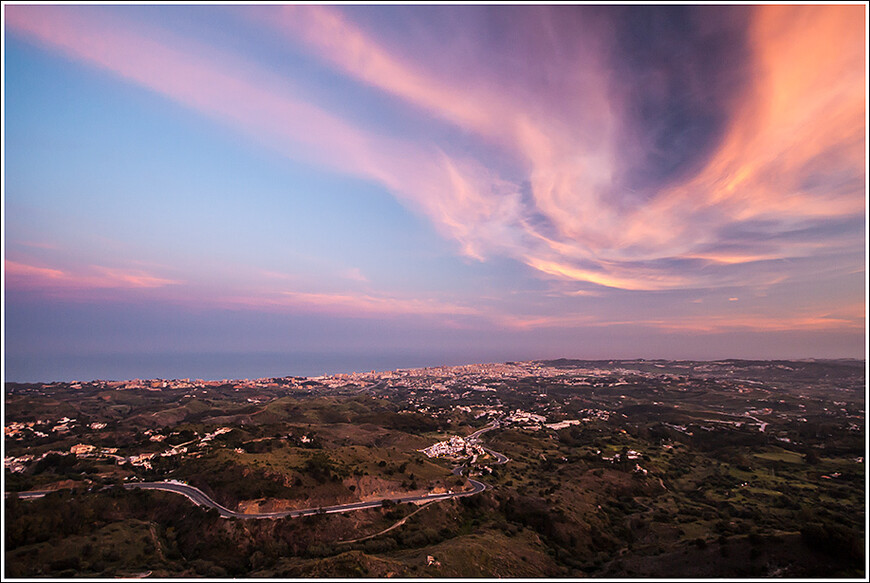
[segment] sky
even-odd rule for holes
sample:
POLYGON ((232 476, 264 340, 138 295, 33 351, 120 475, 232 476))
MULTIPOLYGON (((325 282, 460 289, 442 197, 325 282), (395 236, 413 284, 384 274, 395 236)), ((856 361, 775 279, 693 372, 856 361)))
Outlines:
POLYGON ((3 118, 4 378, 15 382, 100 378, 238 378, 565 357, 594 359, 863 358, 866 352, 867 5, 815 6, 706 6, 40 5, 4 4, 3 118))

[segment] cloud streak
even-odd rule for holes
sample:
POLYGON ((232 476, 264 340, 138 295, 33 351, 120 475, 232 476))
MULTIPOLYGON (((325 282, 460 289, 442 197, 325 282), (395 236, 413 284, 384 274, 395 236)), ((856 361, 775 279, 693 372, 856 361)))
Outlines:
POLYGON ((527 330, 561 328, 634 327, 640 330, 650 328, 670 333, 717 333, 738 331, 745 332, 782 332, 847 330, 859 331, 865 328, 865 319, 860 309, 854 309, 852 313, 834 312, 822 312, 810 314, 775 317, 764 313, 752 313, 740 315, 728 315, 706 314, 663 319, 647 318, 634 318, 630 320, 606 319, 585 315, 537 316, 506 316, 499 319, 499 324, 509 329, 527 330))
POLYGON ((7 288, 15 290, 65 290, 162 288, 180 283, 174 280, 168 279, 140 270, 119 269, 96 265, 92 265, 79 272, 32 265, 6 259, 3 264, 7 288))

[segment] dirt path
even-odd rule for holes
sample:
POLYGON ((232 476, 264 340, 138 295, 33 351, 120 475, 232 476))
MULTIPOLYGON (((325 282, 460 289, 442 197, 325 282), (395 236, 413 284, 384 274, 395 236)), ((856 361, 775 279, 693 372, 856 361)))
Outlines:
POLYGON ((419 512, 432 503, 433 502, 427 502, 419 507, 419 508, 406 516, 391 526, 383 530, 376 533, 355 539, 344 541, 340 541, 335 544, 347 544, 361 542, 376 537, 393 530, 404 524, 407 520, 419 512))
POLYGON ((165 561, 164 553, 158 537, 156 531, 155 525, 153 523, 149 525, 149 529, 151 537, 155 546, 157 556, 161 561, 165 561))

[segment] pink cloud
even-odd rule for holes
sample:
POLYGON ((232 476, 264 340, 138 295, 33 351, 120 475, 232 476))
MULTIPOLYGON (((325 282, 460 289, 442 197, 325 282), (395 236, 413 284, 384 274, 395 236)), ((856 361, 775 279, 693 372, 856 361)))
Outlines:
POLYGON ((140 270, 119 269, 100 266, 90 266, 79 272, 68 271, 31 265, 5 259, 4 268, 7 286, 12 289, 68 290, 158 288, 180 283, 140 270))
POLYGON ((333 316, 372 318, 370 317, 419 316, 423 317, 438 316, 475 316, 480 314, 479 309, 453 303, 423 298, 406 298, 374 293, 349 293, 292 291, 288 290, 276 292, 248 290, 247 293, 229 296, 219 296, 214 298, 214 304, 226 307, 245 307, 249 308, 282 311, 302 311, 306 313, 317 313, 333 316))
MULTIPOLYGON (((343 72, 498 145, 513 155, 529 172, 535 204, 566 237, 600 243, 602 236, 590 233, 589 222, 615 224, 616 218, 605 215, 599 194, 613 175, 615 120, 606 89, 608 85, 603 58, 595 52, 600 34, 589 26, 579 34, 585 39, 583 59, 570 54, 559 73, 573 99, 580 99, 582 107, 557 111, 513 94, 504 84, 494 83, 485 69, 467 71, 465 75, 437 75, 430 64, 405 59, 351 22, 337 8, 320 6, 290 6, 279 9, 264 8, 255 13, 260 21, 285 33, 290 42, 302 43, 343 72)), ((511 184, 463 159, 464 169, 459 170, 456 158, 443 155, 449 190, 416 193, 414 200, 443 231, 460 241, 464 254, 481 259, 492 253, 511 253, 538 235, 526 221, 518 202, 519 185, 511 184)), ((408 180, 403 180, 403 191, 408 191, 408 180)))
POLYGON ((350 172, 367 173, 369 137, 333 116, 295 96, 287 88, 286 82, 252 63, 214 49, 114 18, 102 12, 84 12, 73 7, 53 6, 11 6, 6 9, 6 23, 9 28, 49 47, 63 51, 67 56, 101 68, 181 103, 203 114, 216 118, 293 157, 313 159, 322 165, 339 158, 350 172))
POLYGON ((348 315, 360 314, 397 315, 403 314, 420 315, 477 315, 477 309, 450 303, 445 303, 433 300, 412 298, 401 298, 363 294, 356 295, 348 294, 292 292, 288 291, 281 294, 288 304, 309 307, 321 307, 333 313, 342 313, 348 315))
POLYGON ((636 269, 618 269, 613 266, 609 269, 587 269, 575 267, 570 264, 541 259, 530 256, 524 259, 529 266, 542 272, 559 278, 596 284, 600 286, 628 290, 646 290, 644 291, 683 288, 693 284, 692 278, 676 274, 640 272, 636 269))
POLYGON ((445 166, 451 179, 448 194, 419 192, 414 201, 446 233, 461 242, 463 253, 480 259, 493 252, 514 256, 545 275, 625 289, 661 289, 714 286, 724 273, 710 268, 701 277, 650 264, 640 268, 638 263, 670 259, 708 258, 714 264, 730 265, 826 252, 826 244, 739 255, 715 252, 722 228, 745 221, 768 217, 784 223, 862 214, 864 201, 854 193, 809 193, 800 185, 813 170, 825 170, 815 161, 826 152, 841 152, 831 161, 833 169, 860 173, 863 166, 864 113, 863 20, 861 7, 768 7, 755 10, 750 35, 753 83, 741 98, 730 131, 709 164, 696 175, 650 201, 625 210, 609 199, 614 178, 623 163, 614 147, 617 127, 614 94, 606 88, 621 86, 603 64, 603 43, 592 30, 584 31, 592 41, 571 48, 562 74, 584 104, 585 116, 568 107, 549 112, 523 94, 517 99, 483 70, 450 77, 437 73, 432 63, 403 56, 350 21, 339 8, 319 6, 297 6, 259 12, 262 21, 282 30, 292 42, 302 43, 344 73, 493 142, 511 152, 527 166, 535 210, 547 218, 553 230, 545 235, 526 219, 514 184, 499 184, 499 176, 477 169, 456 174, 452 159, 445 166))
MULTIPOLYGON (((295 277, 273 272, 251 273, 249 278, 232 288, 226 286, 216 289, 199 282, 182 282, 165 278, 143 270, 90 265, 79 269, 60 269, 30 264, 6 259, 4 264, 6 289, 28 291, 72 300, 109 301, 116 297, 113 292, 121 290, 154 290, 149 295, 150 300, 185 306, 196 309, 244 309, 280 313, 294 312, 315 313, 333 317, 381 318, 406 317, 438 317, 441 324, 448 326, 462 325, 454 319, 482 315, 481 309, 433 298, 407 297, 373 291, 363 292, 304 291, 287 289, 288 285, 301 285, 295 277)), ((356 269, 347 274, 358 281, 362 274, 356 269)))
POLYGON ((119 19, 111 19, 99 12, 84 18, 82 11, 58 6, 16 6, 7 8, 7 24, 10 29, 53 48, 62 50, 67 56, 104 69, 234 127, 286 155, 379 181, 410 207, 433 218, 435 225, 446 235, 457 239, 470 255, 475 255, 477 233, 488 233, 493 240, 501 234, 503 225, 515 221, 515 209, 505 207, 499 197, 506 185, 476 160, 450 156, 433 145, 419 145, 365 132, 294 95, 288 83, 255 64, 195 43, 150 31, 119 19))
POLYGON ((341 68, 344 72, 413 103, 461 126, 487 132, 495 131, 493 112, 480 107, 480 99, 457 98, 455 84, 442 82, 388 50, 347 19, 335 8, 313 5, 294 5, 279 7, 264 7, 249 13, 266 25, 278 28, 287 34, 292 41, 301 41, 318 51, 319 55, 341 68))
POLYGON ((360 269, 361 268, 350 268, 346 270, 342 273, 342 276, 347 279, 360 282, 369 282, 368 278, 364 275, 360 269))
MULTIPOLYGON (((616 147, 619 132, 632 132, 619 124, 615 95, 627 80, 615 78, 606 65, 607 36, 586 23, 556 63, 561 92, 581 105, 558 101, 543 88, 497 77, 478 62, 468 62, 462 75, 445 74, 451 67, 400 53, 365 31, 337 8, 322 6, 256 7, 248 13, 342 72, 499 147, 531 185, 529 197, 522 196, 521 180, 509 179, 470 152, 459 154, 433 143, 403 141, 368 132, 304 100, 287 81, 251 61, 119 19, 59 6, 8 6, 5 20, 11 30, 163 95, 233 127, 284 154, 380 182, 407 206, 428 217, 443 235, 456 241, 464 255, 482 260, 496 253, 522 261, 543 277, 629 290, 659 290, 689 287, 714 287, 735 278, 732 266, 797 256, 813 257, 831 250, 829 242, 733 253, 716 250, 733 242, 720 233, 748 221, 772 221, 785 229, 802 221, 861 215, 865 199, 851 190, 818 192, 805 185, 816 171, 863 175, 865 128, 864 7, 776 6, 753 8, 750 33, 752 84, 740 97, 723 141, 703 169, 656 196, 624 209, 611 191, 626 162, 616 147), (708 269, 690 272, 672 260, 707 259, 708 269)), ((742 282, 753 286, 769 283, 770 278, 760 273, 742 282)))
POLYGON ((775 317, 765 314, 747 314, 738 316, 708 315, 683 319, 653 320, 648 321, 626 322, 627 325, 644 325, 675 332, 701 332, 712 333, 730 331, 775 332, 822 330, 861 330, 865 326, 863 317, 846 317, 823 313, 819 314, 775 317))
MULTIPOLYGON (((838 241, 818 240, 769 248, 763 253, 736 254, 716 251, 718 245, 731 243, 718 234, 725 229, 751 221, 769 221, 785 230, 808 221, 861 216, 865 211, 864 193, 851 189, 812 190, 807 185, 815 173, 863 177, 865 164, 865 34, 862 6, 774 6, 755 9, 751 32, 753 83, 743 95, 726 136, 706 167, 684 182, 634 210, 622 212, 616 224, 606 213, 593 218, 591 225, 575 225, 555 212, 548 215, 562 226, 562 232, 579 234, 550 244, 548 251, 535 253, 539 265, 551 262, 570 265, 573 260, 590 260, 629 277, 608 282, 625 289, 658 289, 670 277, 681 285, 715 286, 728 272, 716 269, 698 273, 655 273, 638 269, 633 262, 677 258, 705 258, 724 266, 785 258, 817 256, 842 249, 838 241), (610 232, 599 234, 598 224, 610 232)), ((599 283, 587 273, 577 271, 576 280, 599 283)))
POLYGON ((856 311, 852 313, 837 313, 825 312, 780 316, 761 313, 752 313, 736 315, 710 314, 679 315, 660 319, 642 317, 623 320, 608 318, 600 318, 584 314, 568 314, 556 316, 516 315, 505 315, 495 321, 504 328, 526 330, 544 328, 602 327, 623 326, 638 328, 652 328, 675 333, 719 333, 732 331, 769 332, 843 330, 862 330, 865 326, 864 314, 856 311))
POLYGON ((4 260, 4 267, 6 278, 12 278, 12 282, 18 279, 26 279, 46 281, 63 281, 68 279, 68 275, 62 271, 54 269, 35 266, 20 263, 8 260, 4 260))

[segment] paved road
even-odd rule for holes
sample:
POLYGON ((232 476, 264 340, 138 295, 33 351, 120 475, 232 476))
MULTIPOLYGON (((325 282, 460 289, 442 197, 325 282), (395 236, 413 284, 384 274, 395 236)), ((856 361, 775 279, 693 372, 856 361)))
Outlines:
MULTIPOLYGON (((289 517, 299 517, 320 514, 341 513, 383 506, 383 500, 347 504, 313 508, 266 513, 240 513, 222 506, 196 487, 175 481, 164 481, 162 482, 139 482, 124 484, 125 489, 148 489, 172 492, 185 496, 195 504, 217 510, 221 517, 247 519, 271 519, 289 517)), ((483 491, 488 487, 484 483, 471 478, 466 478, 472 486, 472 490, 417 496, 409 496, 388 498, 396 503, 430 501, 437 501, 474 495, 483 491)), ((46 495, 49 491, 32 491, 18 493, 20 499, 31 499, 46 495)), ((494 422, 469 436, 468 440, 477 440, 480 435, 499 426, 498 421, 494 422)), ((499 453, 486 449, 488 453, 496 457, 496 464, 503 464, 509 461, 507 457, 499 453)), ((453 469, 452 474, 462 476, 467 467, 460 466, 453 469)))
MULTIPOLYGON (((294 517, 322 514, 351 512, 362 509, 379 507, 383 505, 383 500, 347 504, 313 508, 266 513, 239 513, 223 507, 197 488, 191 485, 175 482, 142 482, 123 484, 126 489, 153 489, 177 493, 185 496, 197 505, 216 509, 221 516, 227 518, 256 519, 294 517)), ((444 500, 454 498, 474 495, 485 490, 487 486, 483 483, 468 477, 469 483, 473 486, 471 490, 419 496, 411 496, 388 498, 396 503, 444 500)))
MULTIPOLYGON (((479 441, 480 436, 484 433, 500 427, 499 420, 496 419, 486 426, 473 433, 465 440, 474 443, 479 441)), ((504 464, 508 462, 509 458, 502 454, 485 447, 482 448, 490 455, 496 458, 495 464, 504 464)))
POLYGON ((493 420, 491 423, 469 435, 466 439, 466 441, 476 442, 482 434, 497 428, 499 427, 499 420, 493 420))
MULTIPOLYGON (((255 519, 298 517, 318 514, 341 513, 383 506, 383 500, 372 501, 322 507, 266 513, 240 513, 221 506, 200 490, 192 486, 176 482, 142 482, 125 484, 126 489, 155 489, 177 493, 185 496, 198 505, 216 509, 222 517, 230 518, 255 519)), ((410 496, 389 498, 396 503, 430 501, 436 501, 478 494, 487 488, 486 484, 471 478, 466 478, 472 486, 472 490, 419 496, 410 496)), ((499 427, 499 421, 495 419, 492 423, 470 435, 466 440, 477 442, 482 434, 499 427)), ((509 457, 484 447, 486 452, 496 458, 496 464, 508 463, 509 457)), ((461 476, 467 468, 463 465, 451 470, 454 475, 461 476)))
POLYGON ((496 464, 504 464, 508 462, 509 458, 502 454, 487 448, 483 448, 486 452, 496 458, 496 464))
MULTIPOLYGON (((43 497, 48 494, 53 492, 56 490, 45 490, 43 491, 30 491, 18 492, 17 495, 19 499, 24 500, 34 499, 43 497)), ((5 493, 5 497, 9 497, 11 492, 5 493)))

